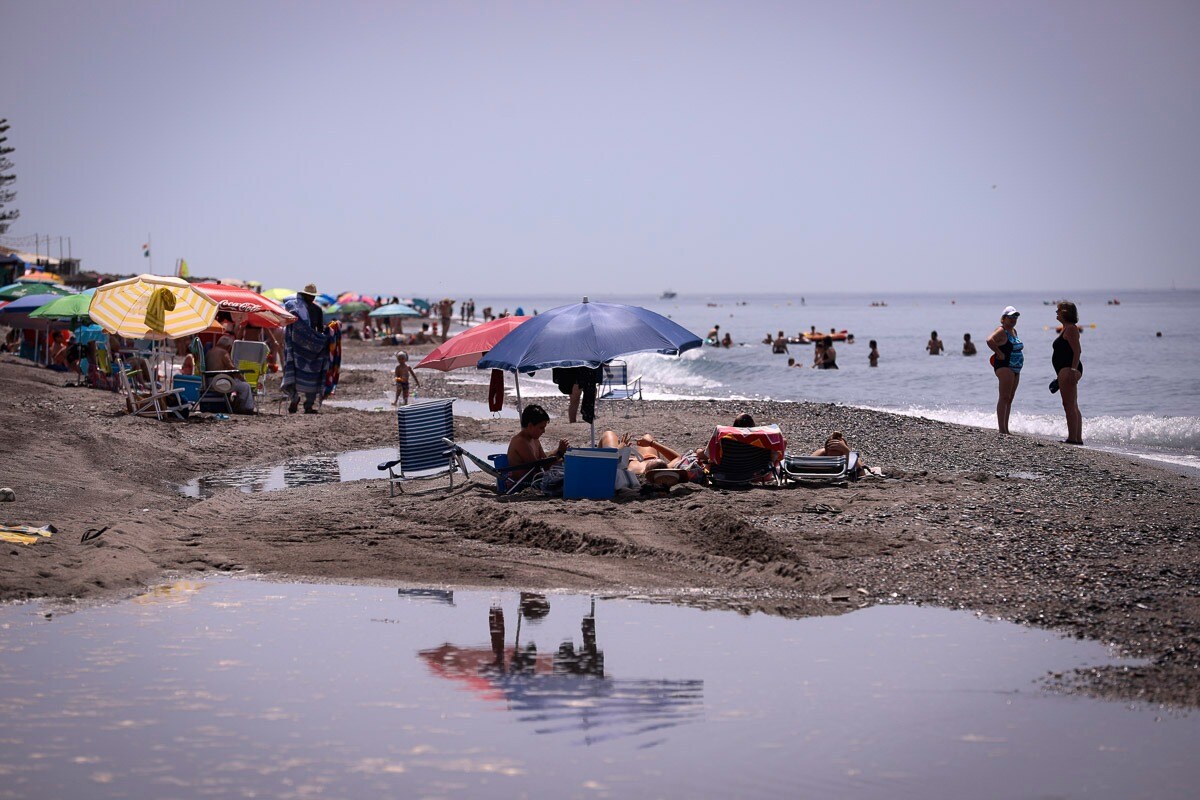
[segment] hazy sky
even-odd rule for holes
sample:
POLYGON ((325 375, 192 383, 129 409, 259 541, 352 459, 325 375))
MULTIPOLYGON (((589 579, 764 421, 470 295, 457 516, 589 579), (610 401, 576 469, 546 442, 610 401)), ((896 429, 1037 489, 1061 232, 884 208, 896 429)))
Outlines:
POLYGON ((156 272, 184 256, 196 274, 395 294, 646 291, 758 291, 1156 288, 1200 285, 1200 4, 1193 2, 902 2, 308 2, 72 2, 0 0, 0 117, 8 117, 21 216, 5 240, 39 233, 67 237, 86 268, 118 272, 144 271, 141 246, 152 233, 156 272))

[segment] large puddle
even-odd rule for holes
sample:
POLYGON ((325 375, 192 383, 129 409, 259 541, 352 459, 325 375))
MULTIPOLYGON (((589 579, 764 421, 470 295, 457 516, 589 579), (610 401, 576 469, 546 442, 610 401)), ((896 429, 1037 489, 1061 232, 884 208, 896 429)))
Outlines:
POLYGON ((1200 720, 1122 704, 1046 694, 1037 687, 1047 672, 1115 663, 1104 647, 951 610, 879 606, 839 616, 796 620, 582 596, 290 584, 221 578, 162 587, 130 602, 63 613, 39 603, 0 607, 0 772, 4 794, 23 797, 822 797, 855 798, 1004 797, 1193 797, 1196 786, 1200 720))
MULTIPOLYGON (((277 464, 232 469, 197 478, 179 487, 182 494, 191 497, 208 497, 225 489, 238 489, 246 493, 275 491, 315 484, 386 478, 388 473, 378 469, 378 465, 396 458, 397 449, 393 446, 379 448, 314 454, 296 458, 277 464)), ((458 442, 463 448, 486 461, 488 455, 505 452, 508 445, 470 440, 458 442)))

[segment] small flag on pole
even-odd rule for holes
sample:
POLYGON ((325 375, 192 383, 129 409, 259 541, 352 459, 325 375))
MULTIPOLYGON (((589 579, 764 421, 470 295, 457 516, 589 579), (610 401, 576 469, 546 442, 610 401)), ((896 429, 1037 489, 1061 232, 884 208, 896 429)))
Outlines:
POLYGON ((179 273, 178 277, 185 278, 189 276, 188 266, 185 259, 180 259, 179 273))
POLYGON ((143 245, 143 256, 149 258, 150 256, 150 246, 148 242, 143 245))

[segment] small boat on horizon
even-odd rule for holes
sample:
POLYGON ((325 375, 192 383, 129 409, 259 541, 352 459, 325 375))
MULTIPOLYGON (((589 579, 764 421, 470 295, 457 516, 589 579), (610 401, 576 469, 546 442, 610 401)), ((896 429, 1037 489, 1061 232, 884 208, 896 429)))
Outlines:
POLYGON ((676 298, 677 294, 675 291, 670 290, 666 290, 661 294, 660 299, 664 300, 668 300, 676 298))

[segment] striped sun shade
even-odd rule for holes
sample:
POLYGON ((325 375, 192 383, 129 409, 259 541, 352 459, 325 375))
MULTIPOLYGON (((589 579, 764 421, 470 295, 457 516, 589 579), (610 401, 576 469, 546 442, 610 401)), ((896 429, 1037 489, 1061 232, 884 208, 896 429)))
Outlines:
POLYGON ((218 303, 183 279, 168 276, 142 275, 136 277, 104 285, 98 288, 92 298, 89 310, 91 318, 107 332, 133 338, 178 338, 204 331, 213 321, 218 309, 218 303), (150 330, 145 322, 147 308, 154 291, 165 287, 176 297, 175 309, 165 312, 165 333, 150 330))

